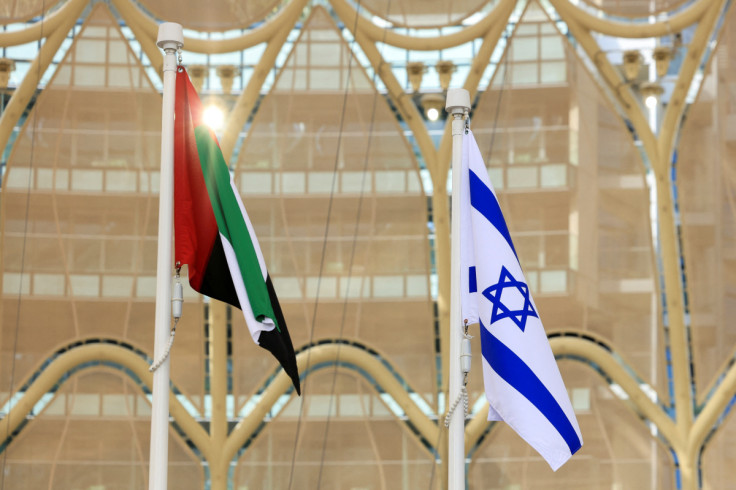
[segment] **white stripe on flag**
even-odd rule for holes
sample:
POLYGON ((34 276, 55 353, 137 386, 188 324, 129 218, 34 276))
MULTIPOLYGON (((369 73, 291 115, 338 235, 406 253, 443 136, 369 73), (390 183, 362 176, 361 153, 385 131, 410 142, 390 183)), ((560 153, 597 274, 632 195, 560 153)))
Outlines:
MULTIPOLYGON (((545 459, 554 471, 561 466, 572 456, 565 442, 546 417, 532 406, 527 406, 524 411, 512 410, 505 420, 501 418, 491 419, 489 414, 488 420, 503 420, 529 444, 541 453, 546 452, 545 459)), ((516 390, 493 371, 485 358, 482 362, 483 374, 484 379, 491 379, 500 398, 509 400, 512 404, 523 405, 530 405, 527 400, 520 396, 516 390)))
POLYGON ((260 266, 263 279, 265 281, 268 275, 268 273, 264 259, 254 230, 237 188, 231 176, 230 181, 231 189, 239 206, 242 215, 247 228, 260 266))
MULTIPOLYGON (((255 317, 249 300, 247 294, 243 279, 243 275, 240 269, 234 249, 228 240, 220 233, 221 241, 226 258, 229 270, 247 326, 255 343, 258 344, 258 340, 262 331, 270 331, 275 328, 275 324, 272 319, 266 317, 264 322, 257 321, 255 317)), ((251 238, 256 237, 251 234, 251 238)), ((256 251, 258 249, 256 242, 256 251)))

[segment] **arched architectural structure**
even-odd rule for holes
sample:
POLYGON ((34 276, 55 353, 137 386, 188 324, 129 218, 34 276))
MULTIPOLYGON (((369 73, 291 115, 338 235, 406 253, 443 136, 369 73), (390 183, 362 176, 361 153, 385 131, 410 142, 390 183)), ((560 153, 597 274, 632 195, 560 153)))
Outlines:
POLYGON ((450 130, 424 113, 446 86, 467 88, 473 101, 471 120, 581 424, 585 446, 556 475, 505 427, 486 423, 479 354, 471 374, 471 412, 465 429, 469 488, 663 488, 724 488, 736 475, 725 441, 735 429, 730 412, 736 394, 735 337, 728 325, 734 306, 736 208, 734 202, 736 15, 728 0, 498 0, 461 3, 377 0, 158 2, 151 0, 24 2, 0 0, 0 41, 10 78, 0 95, 2 298, 0 305, 0 447, 6 488, 139 488, 147 481, 149 364, 152 350, 162 58, 154 42, 160 20, 181 22, 185 28, 184 64, 202 66, 203 99, 227 112, 219 140, 258 235, 292 332, 305 392, 297 399, 286 376, 251 342, 239 313, 187 290, 184 313, 172 354, 170 473, 177 488, 360 488, 441 488, 445 475, 449 297, 450 130))

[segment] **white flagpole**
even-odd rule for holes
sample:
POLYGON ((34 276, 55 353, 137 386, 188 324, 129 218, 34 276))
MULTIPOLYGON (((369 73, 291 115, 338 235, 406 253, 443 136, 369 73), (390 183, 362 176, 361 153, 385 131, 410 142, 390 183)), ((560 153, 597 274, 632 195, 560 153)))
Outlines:
MULTIPOLYGON (((165 51, 163 70, 163 96, 161 150, 157 271, 155 317, 155 334, 154 359, 159 359, 164 355, 170 334, 171 304, 172 253, 173 205, 173 163, 174 113, 177 61, 176 53, 183 45, 183 34, 181 25, 174 23, 164 23, 159 26, 157 45, 165 51)), ((167 358, 153 373, 153 384, 149 480, 149 490, 165 490, 167 486, 168 455, 169 397, 169 359, 167 358)))
MULTIPOLYGON (((451 227, 451 284, 449 370, 449 397, 446 404, 451 404, 460 397, 464 381, 461 366, 463 331, 460 303, 461 292, 460 275, 460 200, 459 196, 463 139, 465 120, 470 109, 470 93, 464 89, 450 89, 447 94, 446 105, 447 112, 452 115, 452 204, 451 227)), ((448 441, 449 445, 448 458, 448 490, 465 490, 465 465, 464 432, 465 414, 462 406, 457 406, 450 420, 448 441)))

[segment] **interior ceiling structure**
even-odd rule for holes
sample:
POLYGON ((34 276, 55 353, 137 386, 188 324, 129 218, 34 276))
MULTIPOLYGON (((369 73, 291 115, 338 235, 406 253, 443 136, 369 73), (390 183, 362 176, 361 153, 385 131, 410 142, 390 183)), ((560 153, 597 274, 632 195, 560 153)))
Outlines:
POLYGON ((171 22, 177 22, 189 29, 204 31, 222 31, 247 27, 257 22, 261 22, 268 14, 276 10, 283 0, 259 0, 246 2, 231 0, 218 0, 206 3, 194 1, 184 2, 173 0, 144 0, 140 2, 142 7, 158 18, 165 18, 171 22))
POLYGON ((610 15, 629 17, 633 18, 672 12, 686 4, 691 3, 686 0, 655 0, 647 1, 625 0, 581 0, 585 3, 610 15))
MULTIPOLYGON (((303 346, 321 338, 354 338, 383 352, 404 375, 407 382, 433 405, 436 400, 436 367, 422 364, 423 353, 433 352, 434 336, 419 335, 414 325, 430 325, 433 320, 429 283, 430 261, 426 230, 427 208, 416 160, 391 109, 360 66, 325 9, 315 8, 305 21, 300 34, 268 94, 263 99, 242 145, 235 167, 235 177, 253 214, 253 224, 263 248, 270 250, 269 271, 275 278, 275 287, 286 291, 293 284, 294 296, 285 308, 288 319, 299 319, 300 329, 290 329, 294 344, 303 346), (331 111, 318 109, 330 105, 338 89, 345 92, 340 119, 331 111), (320 274, 322 247, 326 247, 324 271, 320 274), (318 307, 314 304, 317 292, 321 301, 318 307)), ((250 348, 238 358, 248 362, 250 348)), ((238 341, 236 350, 249 344, 238 341)), ((246 335, 244 327, 234 329, 246 335)))
POLYGON ((472 15, 477 13, 482 9, 491 7, 498 1, 476 0, 459 3, 446 0, 441 0, 429 2, 401 2, 389 0, 368 0, 361 2, 361 7, 372 14, 397 26, 417 28, 436 28, 458 24, 472 15))
POLYGON ((4 1, 0 4, 0 18, 4 24, 27 21, 36 16, 40 15, 45 11, 52 6, 52 2, 46 2, 43 0, 10 0, 4 1))
POLYGON ((0 431, 3 435, 3 484, 11 488, 93 488, 142 485, 147 479, 151 376, 147 369, 153 345, 161 99, 157 23, 164 18, 187 27, 183 64, 205 66, 205 100, 229 111, 220 141, 260 241, 298 353, 305 394, 298 399, 271 357, 250 342, 240 313, 185 289, 185 309, 172 354, 170 481, 178 488, 315 488, 328 481, 339 488, 440 488, 444 487, 449 323, 449 172, 451 141, 447 125, 426 118, 427 95, 441 96, 439 88, 411 90, 408 62, 424 59, 425 78, 440 77, 435 61, 455 61, 450 87, 466 87, 474 101, 471 122, 576 411, 586 445, 556 475, 505 425, 488 423, 477 343, 469 385, 471 409, 465 431, 469 487, 722 488, 736 478, 727 447, 735 423, 727 416, 736 390, 733 334, 727 324, 734 307, 733 86, 736 58, 734 12, 727 1, 505 0, 466 2, 330 1, 182 2, 65 0, 57 4, 0 0, 0 43, 20 74, 1 95, 0 144, 5 153, 0 209, 2 284, 0 339, 0 431), (647 45, 645 79, 628 81, 610 40, 647 45), (665 46, 673 57, 668 73, 656 75, 653 48, 665 46), (243 89, 228 94, 212 81, 230 68, 243 89), (667 88, 651 110, 644 89, 647 77, 667 88), (674 45, 673 34, 683 32, 683 45, 674 45))

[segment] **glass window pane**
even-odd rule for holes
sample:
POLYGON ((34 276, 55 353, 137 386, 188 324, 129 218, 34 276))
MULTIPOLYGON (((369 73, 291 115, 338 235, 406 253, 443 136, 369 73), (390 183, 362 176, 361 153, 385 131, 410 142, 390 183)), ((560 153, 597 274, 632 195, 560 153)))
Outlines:
POLYGON ((507 172, 508 182, 508 188, 534 188, 538 187, 538 168, 534 166, 526 166, 522 167, 509 167, 507 172))
POLYGON ((567 291, 567 272, 564 270, 545 270, 540 273, 541 293, 562 293, 567 291))
POLYGON ((271 191, 272 174, 268 172, 244 172, 241 176, 241 191, 246 194, 269 194, 271 191))
POLYGON ((513 85, 519 85, 536 84, 539 82, 538 77, 537 63, 526 63, 524 64, 516 64, 512 66, 512 79, 511 81, 513 85))
POLYGON ((564 47, 562 38, 558 35, 541 37, 541 59, 553 59, 557 60, 564 59, 565 55, 564 47))
POLYGON ((516 37, 513 41, 512 46, 512 61, 523 61, 536 60, 538 57, 538 37, 520 38, 516 37))
POLYGON ((567 166, 563 164, 555 164, 553 165, 545 165, 541 167, 541 187, 546 188, 563 187, 567 185, 567 166))
POLYGON ((558 62, 543 62, 541 68, 541 83, 563 83, 567 80, 566 73, 566 64, 563 60, 558 62))
POLYGON ((488 168, 488 174, 494 189, 504 189, 503 169, 501 168, 488 168))

